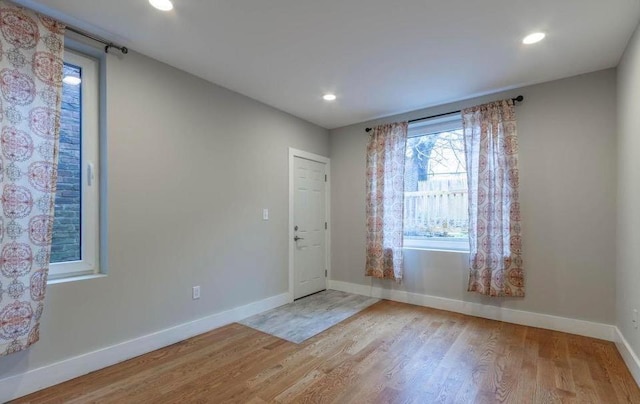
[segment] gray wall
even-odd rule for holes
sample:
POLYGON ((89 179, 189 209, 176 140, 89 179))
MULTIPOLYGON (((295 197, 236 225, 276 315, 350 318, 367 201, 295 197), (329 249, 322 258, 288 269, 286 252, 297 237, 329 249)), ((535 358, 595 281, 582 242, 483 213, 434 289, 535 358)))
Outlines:
POLYGON ((41 329, 41 341, 27 351, 0 358, 0 379, 5 377, 275 295, 286 293, 288 285, 288 146, 327 156, 329 152, 328 131, 262 104, 135 53, 122 57, 110 56, 107 61, 108 257, 108 276, 104 278, 49 285, 41 329), (191 301, 192 285, 201 285, 201 300, 191 301), (262 221, 262 208, 270 208, 270 221, 262 221))
POLYGON ((616 324, 635 352, 640 354, 640 331, 633 328, 631 321, 633 309, 640 309, 640 257, 637 253, 640 242, 640 182, 638 178, 640 171, 640 31, 637 30, 631 40, 619 66, 618 75, 618 130, 619 134, 618 155, 618 217, 617 274, 616 324))
POLYGON ((331 131, 332 187, 332 280, 370 285, 372 280, 364 276, 365 250, 365 149, 368 135, 363 128, 379 123, 410 119, 454 110, 488 101, 523 94, 525 101, 516 107, 520 148, 520 187, 527 295, 524 299, 506 298, 487 298, 466 292, 468 254, 405 249, 405 277, 401 286, 391 282, 374 280, 372 285, 455 299, 612 324, 614 320, 615 283, 616 191, 616 73, 614 69, 602 71, 401 115, 342 128, 331 131))

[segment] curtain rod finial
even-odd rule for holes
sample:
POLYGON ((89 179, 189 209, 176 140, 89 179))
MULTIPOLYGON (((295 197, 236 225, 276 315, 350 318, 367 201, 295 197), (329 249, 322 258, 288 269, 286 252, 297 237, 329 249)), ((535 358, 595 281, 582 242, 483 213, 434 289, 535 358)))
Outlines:
POLYGON ((109 53, 109 49, 112 48, 118 49, 122 54, 127 54, 129 50, 128 49, 127 47, 122 46, 118 46, 112 43, 108 43, 110 44, 106 44, 104 49, 105 51, 105 53, 109 53))

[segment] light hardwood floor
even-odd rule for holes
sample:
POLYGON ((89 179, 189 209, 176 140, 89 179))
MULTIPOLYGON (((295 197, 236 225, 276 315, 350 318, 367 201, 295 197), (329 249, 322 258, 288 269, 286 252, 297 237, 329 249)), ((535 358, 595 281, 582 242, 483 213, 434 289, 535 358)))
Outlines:
POLYGON ((614 345, 609 342, 557 332, 499 322, 394 302, 382 301, 299 345, 279 339, 239 324, 233 324, 30 395, 17 401, 21 403, 95 402, 116 403, 153 403, 230 402, 247 403, 284 402, 389 403, 556 403, 640 403, 640 392, 614 345))

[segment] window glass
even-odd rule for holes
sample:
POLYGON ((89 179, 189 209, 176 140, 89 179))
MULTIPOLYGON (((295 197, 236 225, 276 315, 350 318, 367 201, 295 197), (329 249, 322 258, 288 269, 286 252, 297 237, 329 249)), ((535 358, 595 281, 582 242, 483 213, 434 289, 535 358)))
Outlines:
POLYGON ((65 62, 64 67, 62 95, 61 119, 58 166, 58 179, 55 200, 55 214, 50 262, 55 263, 69 261, 76 261, 81 259, 81 165, 81 83, 67 78, 72 77, 81 80, 82 72, 80 67, 65 62))
POLYGON ((468 250, 468 193, 463 135, 461 125, 450 125, 449 129, 433 132, 433 128, 423 127, 419 134, 409 138, 407 142, 405 169, 405 193, 404 228, 405 246, 450 250, 468 250))

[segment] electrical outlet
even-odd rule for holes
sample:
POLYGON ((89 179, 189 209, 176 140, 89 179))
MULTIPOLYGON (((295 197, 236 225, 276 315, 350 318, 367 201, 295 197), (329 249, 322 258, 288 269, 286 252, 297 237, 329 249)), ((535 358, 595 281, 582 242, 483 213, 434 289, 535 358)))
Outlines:
POLYGON ((193 286, 192 291, 192 299, 195 300, 199 299, 200 297, 200 286, 193 286))
POLYGON ((632 324, 634 329, 638 329, 639 327, 638 320, 639 322, 638 315, 638 311, 637 309, 633 309, 633 311, 632 324))
POLYGON ((265 221, 269 220, 269 210, 266 208, 264 208, 263 211, 263 220, 265 221))

